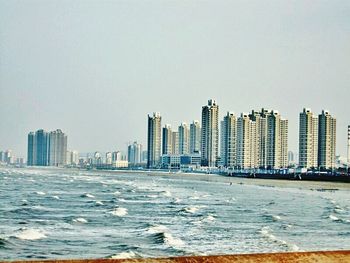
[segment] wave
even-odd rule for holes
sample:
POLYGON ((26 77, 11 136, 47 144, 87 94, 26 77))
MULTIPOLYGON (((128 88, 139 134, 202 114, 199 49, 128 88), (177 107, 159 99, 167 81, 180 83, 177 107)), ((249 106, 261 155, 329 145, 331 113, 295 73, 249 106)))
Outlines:
POLYGON ((84 194, 80 196, 83 197, 92 198, 96 197, 95 196, 91 194, 87 193, 84 194))
POLYGON ((52 196, 53 199, 59 200, 61 198, 58 196, 52 196))
POLYGON ((116 195, 120 195, 122 193, 120 191, 116 191, 112 194, 116 195))
POLYGON ((182 247, 186 244, 182 240, 178 238, 174 238, 172 234, 171 234, 166 226, 162 225, 156 225, 149 227, 146 232, 153 235, 153 239, 159 244, 164 244, 170 247, 177 248, 182 247))
POLYGON ((128 210, 127 209, 122 207, 119 207, 115 209, 114 210, 109 212, 111 214, 115 216, 122 217, 128 214, 128 210))
POLYGON ((276 222, 281 220, 282 218, 280 216, 276 215, 269 214, 265 214, 264 217, 269 221, 271 221, 276 222))
POLYGON ((197 206, 191 206, 187 207, 183 209, 182 210, 182 211, 193 214, 197 212, 199 209, 199 207, 197 206))
POLYGON ((171 192, 166 190, 167 191, 163 191, 162 193, 164 196, 168 197, 172 196, 171 192))
POLYGON ((100 206, 104 205, 102 201, 96 201, 95 204, 100 206))
POLYGON ((121 252, 117 254, 113 255, 108 258, 112 259, 128 259, 141 257, 132 251, 127 251, 129 252, 121 252))
POLYGON ((276 236, 271 233, 272 232, 270 228, 271 227, 266 226, 262 228, 257 232, 259 233, 265 238, 277 244, 282 247, 283 247, 289 251, 300 251, 300 249, 297 245, 288 243, 284 240, 278 239, 276 236))
POLYGON ((34 192, 38 195, 46 195, 46 193, 41 191, 34 192))
POLYGON ((88 221, 86 219, 82 218, 77 218, 72 220, 74 221, 72 222, 81 223, 87 223, 88 221))
POLYGON ((14 235, 15 238, 23 240, 37 240, 42 239, 47 237, 45 232, 42 231, 37 229, 27 229, 23 228, 18 234, 14 235))
POLYGON ((146 195, 146 197, 151 198, 157 198, 159 196, 157 195, 146 195))

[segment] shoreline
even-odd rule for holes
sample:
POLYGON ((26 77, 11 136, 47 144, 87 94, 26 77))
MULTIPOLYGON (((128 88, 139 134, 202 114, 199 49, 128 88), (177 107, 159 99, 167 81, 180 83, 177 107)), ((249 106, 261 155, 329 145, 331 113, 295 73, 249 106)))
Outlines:
POLYGON ((14 167, 12 168, 18 169, 41 170, 49 170, 53 171, 62 170, 68 170, 72 171, 97 173, 112 174, 141 174, 149 176, 159 176, 189 180, 189 179, 196 180, 217 182, 230 184, 253 185, 265 187, 274 187, 289 188, 304 189, 320 191, 350 190, 350 184, 345 182, 300 180, 294 180, 263 178, 253 178, 234 176, 230 176, 216 173, 206 174, 208 173, 188 172, 181 172, 169 173, 168 171, 140 170, 126 170, 122 169, 110 170, 97 169, 93 170, 88 170, 76 168, 52 167, 46 167, 32 166, 28 167, 18 168, 14 167))

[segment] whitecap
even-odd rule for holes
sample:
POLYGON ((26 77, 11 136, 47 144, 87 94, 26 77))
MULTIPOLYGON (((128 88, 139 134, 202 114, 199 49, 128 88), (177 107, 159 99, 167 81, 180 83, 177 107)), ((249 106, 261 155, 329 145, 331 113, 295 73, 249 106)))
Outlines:
POLYGON ((91 194, 87 193, 86 192, 83 196, 82 194, 82 197, 94 198, 95 196, 91 194))
POLYGON ((164 191, 162 194, 167 197, 170 197, 172 195, 170 191, 164 191))
POLYGON ((194 206, 192 207, 188 207, 184 208, 184 212, 185 211, 189 213, 193 213, 192 214, 197 212, 199 209, 199 207, 194 206))
POLYGON ((59 200, 60 199, 59 196, 52 196, 53 199, 59 200))
POLYGON ((45 195, 45 193, 41 191, 34 192, 38 195, 45 195))
POLYGON ((334 215, 330 214, 329 217, 329 219, 333 220, 331 221, 342 222, 343 220, 339 218, 334 215))
POLYGON ((110 212, 109 213, 115 216, 122 217, 126 215, 127 215, 128 211, 127 209, 122 207, 119 207, 110 212))
POLYGON ((147 233, 152 234, 164 232, 168 230, 168 228, 166 226, 162 225, 156 225, 152 226, 147 229, 147 233))
POLYGON ((166 244, 169 246, 177 248, 175 247, 181 247, 185 245, 184 241, 182 241, 182 240, 178 238, 174 238, 170 233, 165 232, 164 234, 164 238, 165 244, 166 244))
POLYGON ((23 229, 20 233, 16 234, 15 237, 22 240, 37 240, 42 239, 47 237, 43 231, 36 229, 23 229))
POLYGON ((102 201, 96 201, 96 205, 104 205, 102 201))
POLYGON ((145 197, 152 198, 157 198, 159 196, 157 195, 148 195, 145 197))
POLYGON ((277 215, 272 215, 272 219, 275 221, 281 220, 281 217, 277 215))
POLYGON ((82 218, 77 218, 72 220, 74 221, 72 222, 83 223, 87 223, 88 221, 86 219, 82 218))
POLYGON ((112 194, 116 195, 120 195, 122 193, 118 191, 116 191, 112 194))

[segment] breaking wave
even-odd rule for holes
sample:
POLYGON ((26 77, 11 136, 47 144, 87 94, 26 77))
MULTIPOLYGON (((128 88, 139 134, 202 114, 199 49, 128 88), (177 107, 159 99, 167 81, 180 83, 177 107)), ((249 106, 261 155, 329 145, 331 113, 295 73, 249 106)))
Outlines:
POLYGON ((42 231, 37 229, 25 229, 25 228, 20 231, 20 232, 13 236, 16 238, 23 240, 37 240, 42 239, 47 237, 45 232, 42 231))
POLYGON ((180 238, 176 238, 172 235, 167 227, 163 225, 155 225, 150 227, 149 227, 146 232, 152 235, 155 242, 159 244, 163 244, 169 246, 169 247, 178 248, 182 247, 186 244, 180 238))

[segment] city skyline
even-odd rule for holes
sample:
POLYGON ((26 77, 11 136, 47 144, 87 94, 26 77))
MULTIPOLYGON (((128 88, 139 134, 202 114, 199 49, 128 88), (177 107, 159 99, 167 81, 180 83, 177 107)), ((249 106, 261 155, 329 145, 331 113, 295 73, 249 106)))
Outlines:
POLYGON ((214 96, 220 103, 220 121, 228 110, 239 113, 262 108, 278 109, 289 121, 289 149, 298 152, 298 115, 303 108, 311 108, 315 113, 327 108, 337 119, 337 154, 347 156, 347 128, 350 118, 345 107, 350 96, 348 69, 350 52, 349 17, 350 3, 346 1, 327 1, 288 3, 252 1, 248 3, 218 1, 198 3, 194 2, 150 3, 93 2, 75 1, 74 7, 68 2, 43 1, 36 5, 23 1, 0 1, 0 31, 2 35, 2 44, 0 48, 0 103, 2 107, 0 133, 0 149, 10 149, 22 156, 26 155, 26 132, 40 128, 47 130, 63 129, 70 137, 70 148, 83 152, 106 151, 125 148, 126 142, 136 140, 146 146, 147 127, 144 113, 158 111, 172 127, 201 118, 200 108, 206 99, 214 96))

